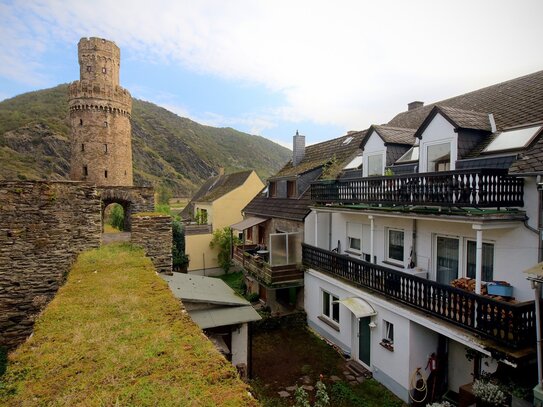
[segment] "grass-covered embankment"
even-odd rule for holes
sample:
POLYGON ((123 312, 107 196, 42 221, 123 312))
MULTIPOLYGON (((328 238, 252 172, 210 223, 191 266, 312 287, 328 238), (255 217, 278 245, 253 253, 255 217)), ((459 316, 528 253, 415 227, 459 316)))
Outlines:
POLYGON ((179 305, 166 284, 155 272, 150 260, 144 257, 143 251, 127 245, 109 245, 80 255, 65 284, 36 323, 33 336, 9 356, 7 372, 0 379, 0 405, 20 405, 159 406, 244 406, 257 404, 248 396, 246 386, 237 378, 234 368, 223 359, 179 305))

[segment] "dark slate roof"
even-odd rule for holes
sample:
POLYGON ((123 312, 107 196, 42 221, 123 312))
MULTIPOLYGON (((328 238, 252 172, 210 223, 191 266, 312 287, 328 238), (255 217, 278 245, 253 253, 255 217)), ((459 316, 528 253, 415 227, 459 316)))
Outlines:
POLYGON ((542 121, 543 115, 543 70, 534 73, 461 95, 419 108, 401 113, 388 122, 389 126, 405 128, 419 128, 434 106, 448 107, 488 114, 493 112, 498 129, 542 121))
POLYGON ((338 138, 312 145, 306 146, 304 158, 297 166, 292 166, 292 161, 289 161, 278 173, 269 179, 272 179, 299 175, 311 170, 322 166, 329 161, 335 156, 337 162, 342 163, 355 154, 367 132, 365 131, 353 132, 338 138), (347 143, 344 142, 350 137, 352 137, 351 141, 347 143))
POLYGON ((301 222, 303 222, 305 218, 310 212, 309 207, 311 203, 309 192, 309 190, 298 199, 280 198, 270 198, 260 195, 254 198, 242 211, 247 215, 251 215, 263 217, 286 219, 301 222))
POLYGON ((483 130, 491 132, 491 127, 489 117, 487 113, 476 112, 474 111, 464 110, 446 106, 438 106, 439 110, 455 123, 457 127, 467 129, 483 130))
MULTIPOLYGON (((417 129, 399 128, 390 126, 378 125, 372 125, 368 131, 368 135, 373 130, 378 134, 385 143, 398 144, 413 145, 415 141, 414 135, 417 129)), ((363 143, 365 144, 367 137, 363 143)))
POLYGON ((543 136, 539 135, 538 139, 529 147, 511 167, 510 170, 511 173, 543 173, 543 136))
POLYGON ((245 182, 252 172, 252 170, 245 171, 213 177, 209 178, 193 196, 191 200, 180 214, 181 218, 186 219, 191 218, 194 210, 194 202, 212 202, 239 187, 245 182))

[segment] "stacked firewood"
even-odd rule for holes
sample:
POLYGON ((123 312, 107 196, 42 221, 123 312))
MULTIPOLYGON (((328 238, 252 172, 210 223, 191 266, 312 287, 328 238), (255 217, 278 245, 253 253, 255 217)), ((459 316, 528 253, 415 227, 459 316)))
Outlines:
MULTIPOLYGON (((461 289, 472 292, 475 292, 476 280, 471 278, 461 278, 453 280, 450 284, 454 287, 461 289)), ((486 284, 483 284, 481 288, 481 295, 487 296, 494 299, 501 301, 513 303, 518 302, 512 297, 506 297, 494 295, 488 295, 487 290, 486 284)))

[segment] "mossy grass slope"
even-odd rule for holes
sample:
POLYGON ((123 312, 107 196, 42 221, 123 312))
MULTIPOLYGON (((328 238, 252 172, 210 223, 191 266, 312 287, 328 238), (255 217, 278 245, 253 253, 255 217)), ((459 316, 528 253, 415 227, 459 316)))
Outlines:
POLYGON ((248 395, 246 385, 237 377, 235 370, 214 348, 180 306, 169 290, 166 283, 156 274, 149 259, 145 258, 142 250, 125 244, 107 246, 81 254, 70 272, 66 283, 36 322, 33 336, 9 356, 7 371, 0 379, 0 405, 111 406, 253 406, 258 404, 248 395))

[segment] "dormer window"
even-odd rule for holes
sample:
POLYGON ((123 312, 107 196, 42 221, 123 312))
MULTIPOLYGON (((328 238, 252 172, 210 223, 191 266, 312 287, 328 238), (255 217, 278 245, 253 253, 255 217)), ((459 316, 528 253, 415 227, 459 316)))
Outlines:
POLYGON ((273 181, 269 183, 269 197, 276 197, 277 190, 276 186, 276 182, 273 182, 273 181))
POLYGON ((383 175, 383 155, 381 154, 375 154, 377 155, 372 155, 368 156, 368 176, 378 176, 383 175))
POLYGON ((446 142, 427 146, 427 172, 433 172, 448 171, 450 170, 451 152, 451 146, 450 142, 446 142))
POLYGON ((296 181, 287 181, 287 197, 290 198, 295 198, 296 196, 296 181))

